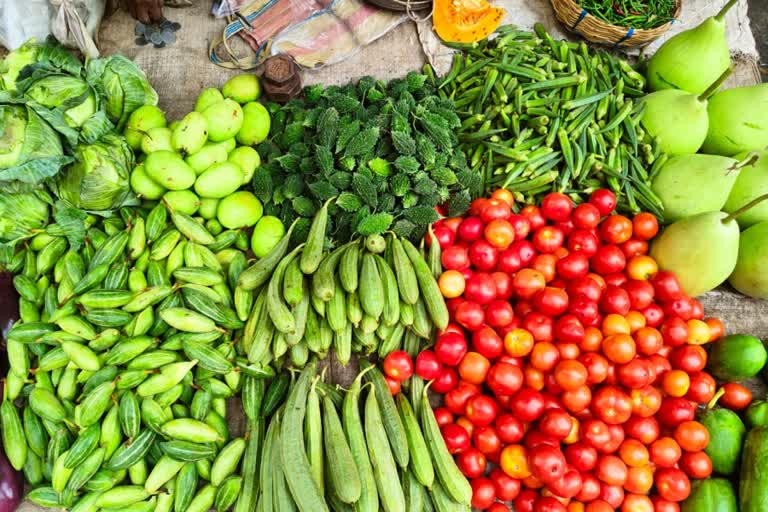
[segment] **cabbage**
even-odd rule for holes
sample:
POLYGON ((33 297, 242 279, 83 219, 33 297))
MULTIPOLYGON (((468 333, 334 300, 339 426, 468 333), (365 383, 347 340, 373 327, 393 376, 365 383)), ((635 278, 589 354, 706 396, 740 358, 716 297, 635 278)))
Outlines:
POLYGON ((22 46, 11 52, 0 62, 0 89, 12 91, 16 89, 16 81, 19 74, 24 67, 37 61, 38 45, 33 38, 22 45, 22 46))
POLYGON ((60 136, 50 123, 49 113, 19 99, 11 99, 0 95, 0 190, 7 191, 12 185, 16 187, 23 183, 30 188, 57 174, 62 166, 72 161, 71 157, 64 155, 60 136))
POLYGON ((64 170, 58 177, 55 189, 59 197, 79 208, 91 211, 101 211, 114 209, 124 204, 131 196, 129 184, 130 171, 134 164, 133 153, 123 137, 109 133, 97 142, 92 144, 80 144, 75 150, 75 162, 64 170))
POLYGON ((47 225, 49 218, 49 205, 45 199, 47 195, 41 192, 35 191, 23 193, 6 193, 0 194, 0 242, 5 243, 32 236, 36 230, 42 229, 47 225))
POLYGON ((23 93, 29 98, 50 109, 56 109, 61 108, 66 122, 71 127, 80 127, 97 111, 97 105, 95 95, 88 84, 81 78, 58 73, 45 76, 31 83, 23 93))
POLYGON ((86 76, 89 82, 95 86, 103 100, 108 118, 117 126, 117 131, 121 130, 131 113, 141 106, 146 105, 157 105, 158 95, 149 83, 144 73, 131 61, 122 55, 115 55, 103 58, 95 59, 87 63, 86 76))

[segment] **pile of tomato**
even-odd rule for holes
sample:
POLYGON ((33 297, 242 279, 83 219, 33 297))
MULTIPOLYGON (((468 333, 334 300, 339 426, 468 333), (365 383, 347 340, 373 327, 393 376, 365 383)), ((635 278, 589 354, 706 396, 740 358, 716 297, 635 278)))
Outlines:
POLYGON ((713 467, 704 449, 711 438, 706 428, 695 420, 696 407, 711 400, 716 392, 716 381, 704 370, 708 355, 702 346, 723 336, 724 326, 718 319, 705 318, 701 303, 685 295, 675 275, 660 270, 648 253, 648 242, 659 230, 656 217, 646 212, 630 218, 614 213, 616 198, 609 190, 596 190, 587 203, 575 206, 565 194, 553 193, 545 197, 540 206, 526 206, 514 214, 512 194, 500 189, 491 198, 474 201, 466 217, 442 219, 432 229, 442 248, 443 273, 438 280, 453 321, 415 361, 415 373, 432 381, 432 390, 443 395, 443 405, 435 410, 446 444, 474 488, 473 507, 494 512, 508 511, 511 502, 517 512, 675 512, 690 492, 690 479, 707 478, 713 467))

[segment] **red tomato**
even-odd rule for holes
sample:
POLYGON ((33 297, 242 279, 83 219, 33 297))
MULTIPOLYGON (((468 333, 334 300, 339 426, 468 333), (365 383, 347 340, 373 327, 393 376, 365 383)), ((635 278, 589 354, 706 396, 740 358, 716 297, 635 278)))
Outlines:
POLYGON ((498 411, 498 407, 496 403, 492 398, 485 395, 476 395, 469 398, 466 407, 466 417, 476 426, 486 426, 491 424, 496 418, 498 411))
POLYGON ((503 362, 498 362, 491 367, 487 374, 486 383, 493 393, 497 395, 511 395, 520 389, 523 384, 523 373, 520 368, 511 364, 503 362))
POLYGON ((413 375, 414 369, 413 362, 407 352, 401 350, 399 351, 394 351, 388 354, 383 363, 383 370, 386 375, 401 382, 408 379, 413 375))
POLYGON ((630 303, 629 294, 623 289, 617 286, 609 286, 604 292, 599 303, 600 309, 603 313, 608 314, 612 313, 626 316, 630 309, 630 303))
POLYGON ((509 248, 499 253, 498 269, 503 272, 512 274, 524 267, 518 251, 513 248, 509 248))
POLYGON ((587 378, 586 383, 590 385, 598 384, 602 382, 606 379, 608 373, 609 363, 605 357, 598 353, 594 352, 589 352, 580 355, 578 359, 584 366, 587 371, 587 378))
POLYGON ((544 275, 540 272, 536 270, 524 268, 515 274, 513 278, 513 289, 517 297, 524 299, 532 298, 538 291, 545 288, 546 282, 544 275))
POLYGON ((702 404, 709 402, 714 396, 716 392, 716 382, 712 376, 705 372, 702 371, 689 374, 689 387, 685 397, 697 403, 702 404))
POLYGON ((438 407, 433 410, 437 423, 441 428, 444 426, 453 422, 453 414, 445 407, 438 407))
POLYGON ((679 462, 680 469, 682 469, 689 477, 697 479, 704 479, 709 477, 713 472, 712 462, 709 456, 703 451, 696 452, 685 452, 683 453, 679 462))
POLYGON ((659 496, 652 496, 651 500, 654 506, 654 512, 680 512, 680 508, 678 503, 670 501, 664 499, 659 496))
POLYGON ((468 242, 472 242, 480 239, 483 233, 484 225, 481 219, 475 216, 468 216, 462 220, 457 229, 457 234, 460 239, 468 242))
POLYGON ((581 253, 588 257, 592 257, 597 252, 600 245, 600 242, 597 236, 593 231, 584 229, 574 229, 568 238, 567 247, 570 251, 581 253))
POLYGON ((507 326, 514 320, 514 312, 511 304, 505 300, 495 300, 486 306, 485 317, 488 325, 495 328, 507 326))
POLYGON ((647 496, 639 494, 627 494, 621 506, 621 512, 654 512, 654 507, 651 499, 647 496))
POLYGON ((626 422, 630 417, 632 413, 632 402, 629 396, 622 390, 615 386, 603 386, 594 395, 591 405, 591 409, 594 415, 608 424, 620 424, 626 422))
POLYGON ((454 315, 457 322, 469 331, 474 331, 481 328, 485 323, 485 316, 483 308, 480 304, 466 300, 457 307, 454 315))
POLYGON ((571 301, 569 311, 571 313, 579 320, 582 325, 590 325, 598 320, 600 314, 598 304, 585 296, 582 295, 571 301))
POLYGON ((463 427, 454 423, 445 425, 441 429, 441 433, 442 435, 449 453, 454 454, 460 453, 468 449, 471 443, 469 434, 467 432, 463 427))
POLYGON ((542 253, 552 253, 558 248, 562 246, 565 238, 563 231, 559 228, 554 226, 544 226, 534 230, 532 241, 537 250, 542 253))
POLYGON ((560 193, 554 192, 548 194, 542 199, 540 209, 542 214, 546 219, 558 222, 567 220, 570 216, 573 209, 573 201, 567 195, 560 193))
MULTIPOLYGON (((442 226, 438 226, 433 229, 433 233, 437 240, 441 248, 444 249, 454 244, 455 236, 453 231, 447 228, 442 226)), ((430 237, 427 237, 427 244, 430 245, 431 241, 430 237)))
POLYGON ((570 433, 573 427, 573 419, 568 413, 560 409, 548 409, 543 414, 538 423, 539 430, 545 434, 552 436, 558 439, 565 439, 570 433))
POLYGON ((606 502, 615 509, 619 508, 624 499, 624 491, 622 487, 619 486, 603 485, 601 487, 600 498, 606 502))
POLYGON ((652 213, 643 212, 636 215, 633 219, 633 235, 642 240, 649 240, 655 237, 659 230, 658 222, 656 218, 652 213))
POLYGON ((530 489, 523 489, 518 496, 514 501, 513 506, 515 512, 534 512, 534 502, 538 499, 539 495, 537 491, 530 489))
POLYGON ((611 435, 607 424, 601 420, 595 419, 589 419, 581 424, 580 436, 582 440, 595 449, 599 449, 606 444, 610 442, 611 435))
POLYGON ((585 331, 584 327, 577 316, 573 314, 566 314, 559 318, 555 324, 555 331, 554 335, 556 340, 565 343, 580 344, 583 340, 585 335, 585 331))
POLYGON ((657 299, 662 302, 667 302, 675 300, 684 296, 683 291, 678 279, 672 272, 664 271, 659 271, 649 280, 654 287, 657 299))
POLYGON ((553 333, 554 329, 554 322, 552 318, 543 314, 534 311, 525 315, 522 322, 522 327, 533 335, 535 342, 549 342, 553 341, 554 337, 553 333))
POLYGON ((599 211, 601 215, 605 216, 610 214, 616 206, 616 196, 609 189, 598 189, 591 193, 589 200, 589 203, 594 205, 599 211))
POLYGON ((660 326, 664 320, 664 313, 662 309, 659 305, 655 304, 651 304, 651 305, 640 311, 646 319, 646 326, 656 328, 660 326))
POLYGON ((663 336, 657 329, 650 327, 642 327, 634 333, 634 337, 638 353, 644 355, 649 356, 657 353, 663 347, 663 336))
POLYGON ((490 361, 482 355, 476 352, 468 352, 462 359, 458 367, 459 374, 462 379, 467 382, 478 385, 482 384, 485 380, 487 374, 490 367, 490 361))
POLYGON ((476 269, 482 271, 491 271, 496 267, 499 256, 498 250, 485 240, 476 240, 471 245, 469 249, 469 256, 472 266, 476 269))
POLYGON ((544 444, 540 444, 528 450, 528 462, 533 475, 544 483, 549 483, 561 478, 565 473, 567 464, 564 456, 559 448, 544 444))
MULTIPOLYGON (((593 502, 599 497, 601 486, 600 482, 593 474, 582 472, 581 476, 582 480, 582 489, 576 494, 575 498, 582 502, 593 502)), ((603 502, 606 506, 610 506, 607 503, 603 502)))
POLYGON ((476 428, 473 434, 473 445, 486 456, 499 452, 501 448, 501 441, 495 429, 490 426, 476 428))
POLYGON ((586 276, 589 270, 589 258, 586 253, 579 251, 572 252, 557 261, 556 266, 557 274, 564 279, 569 280, 575 279, 586 276))
POLYGON ((556 277, 556 264, 559 258, 555 253, 547 253, 545 254, 537 254, 531 262, 529 266, 534 269, 537 270, 543 274, 547 283, 553 283, 556 277))
POLYGON ((654 288, 647 280, 629 280, 622 286, 629 295, 631 309, 639 311, 642 310, 649 306, 653 303, 654 295, 654 288))
POLYGON ((461 270, 469 267, 470 263, 469 258, 469 252, 467 247, 465 246, 454 245, 447 248, 441 253, 441 261, 442 265, 445 270, 461 270))
POLYGON ((603 275, 620 272, 623 270, 626 264, 626 258, 623 252, 616 245, 604 245, 599 247, 597 251, 591 258, 591 268, 596 272, 603 275))
POLYGON ((449 411, 457 415, 464 415, 466 408, 466 404, 470 397, 480 394, 480 388, 476 385, 466 382, 460 382, 457 386, 446 393, 444 397, 444 402, 449 411))
POLYGON ((488 509, 494 502, 496 498, 496 491, 493 482, 487 478, 476 478, 471 481, 471 485, 473 493, 471 503, 472 507, 482 510, 488 509))
POLYGON ((679 502, 684 500, 690 495, 690 482, 687 476, 681 470, 674 468, 660 468, 655 474, 655 480, 656 488, 659 494, 663 499, 674 502, 679 502))
POLYGON ((631 221, 623 215, 612 215, 603 220, 603 221, 600 225, 599 230, 601 237, 606 243, 615 244, 617 245, 627 241, 631 238, 633 226, 631 221))
POLYGON ((576 227, 587 229, 593 229, 597 227, 601 218, 601 212, 596 206, 590 203, 583 203, 576 207, 573 212, 572 217, 573 222, 576 227))
POLYGON ((560 358, 560 354, 557 348, 553 343, 545 342, 535 343, 530 355, 530 362, 533 367, 546 372, 555 368, 560 358))
POLYGON ((512 414, 506 413, 498 415, 494 424, 498 435, 502 442, 506 444, 514 444, 518 443, 523 439, 525 432, 525 427, 522 421, 512 414))
POLYGON ((686 344, 678 347, 673 350, 669 356, 669 360, 673 368, 679 369, 689 373, 691 373, 703 370, 706 365, 707 359, 707 354, 703 347, 696 345, 690 345, 686 344))
POLYGON ((491 506, 486 510, 489 512, 510 512, 510 509, 505 504, 498 502, 491 504, 491 506))
POLYGON ((676 464, 681 456, 681 449, 678 443, 671 437, 662 437, 651 443, 649 450, 651 462, 660 467, 670 467, 676 464))
POLYGON ((655 373, 653 368, 645 359, 636 358, 628 363, 618 366, 617 371, 617 376, 620 383, 625 386, 631 389, 639 389, 649 385, 655 380, 655 373))
POLYGON ((690 421, 694 419, 695 415, 695 405, 689 400, 685 398, 671 397, 665 397, 662 401, 661 406, 656 416, 663 427, 673 428, 685 421, 690 421))
POLYGON ((629 394, 633 404, 633 414, 642 417, 649 417, 654 415, 659 409, 661 405, 662 397, 661 393, 655 387, 649 386, 637 389, 633 389, 629 394))
POLYGON ((401 381, 385 375, 384 378, 390 392, 393 396, 397 395, 401 389, 401 381))
POLYGON ((584 472, 592 470, 596 465, 598 454, 595 448, 580 441, 573 444, 569 445, 564 449, 564 453, 567 462, 580 471, 584 472))
POLYGON ((547 287, 538 291, 533 298, 533 304, 537 311, 545 315, 552 316, 557 316, 561 315, 567 311, 569 303, 568 295, 563 289, 551 287, 547 287))
POLYGON ((518 240, 511 245, 509 250, 514 250, 518 253, 521 262, 524 266, 530 264, 533 260, 537 254, 537 252, 532 242, 528 240, 518 240))
POLYGON ((520 480, 508 476, 501 468, 498 467, 490 472, 490 478, 494 485, 496 493, 496 496, 499 500, 508 502, 514 500, 519 495, 521 488, 521 484, 520 480))
POLYGON ((528 219, 531 225, 531 229, 534 230, 544 225, 546 221, 542 215, 540 210, 537 206, 533 205, 526 205, 519 213, 528 219))
POLYGON ((603 455, 598 460, 595 469, 595 476, 602 481, 609 485, 623 486, 627 479, 627 466, 619 457, 612 455, 603 455))
POLYGON ((528 218, 520 214, 513 214, 508 219, 512 226, 514 230, 516 240, 521 240, 525 239, 528 235, 531 229, 531 224, 528 218))
POLYGON ((649 445, 659 437, 660 433, 660 427, 658 421, 653 417, 641 418, 643 417, 633 416, 624 425, 624 429, 629 437, 637 440, 646 445, 649 445))
POLYGON ((587 369, 581 362, 574 360, 565 360, 559 362, 555 368, 554 378, 557 383, 563 390, 570 391, 577 389, 586 383, 588 378, 588 373, 587 369))
POLYGON ((721 389, 724 393, 720 398, 718 403, 723 406, 736 411, 746 408, 752 402, 752 394, 750 390, 739 384, 732 382, 730 382, 723 385, 721 389))
POLYGON ((634 340, 629 334, 617 334, 606 337, 602 341, 602 350, 606 357, 611 361, 618 364, 625 364, 632 360, 636 354, 636 345, 634 340))
POLYGON ((573 414, 582 413, 588 406, 592 399, 592 394, 589 386, 584 385, 574 390, 564 391, 561 396, 561 399, 564 407, 573 414))
POLYGON ((524 387, 513 395, 510 405, 511 412, 519 419, 524 422, 531 422, 536 420, 540 417, 544 410, 544 401, 541 393, 529 387, 524 387))
POLYGON ((567 512, 567 510, 563 504, 555 498, 550 496, 542 496, 535 501, 533 509, 534 512, 567 512))
POLYGON ((611 504, 604 500, 600 499, 596 499, 586 505, 585 512, 615 512, 618 507, 615 507, 611 504))
POLYGON ((501 272, 493 272, 492 274, 496 287, 496 295, 499 300, 507 301, 511 297, 513 292, 512 279, 507 273, 501 272))
POLYGON ((690 421, 681 423, 677 426, 674 432, 674 438, 683 450, 691 452, 697 452, 705 449, 710 441, 710 435, 706 427, 697 421, 690 421))
POLYGON ((496 219, 507 219, 511 214, 510 205, 502 201, 494 199, 489 199, 485 206, 480 211, 480 217, 483 222, 487 224, 496 219))
POLYGON ((450 366, 457 366, 467 352, 467 343, 463 335, 451 332, 440 335, 437 339, 434 349, 438 360, 444 364, 450 366))
POLYGON ((495 281, 490 274, 482 272, 476 272, 466 281, 464 294, 464 298, 482 305, 486 305, 492 302, 496 297, 496 292, 495 281))
POLYGON ((485 456, 480 451, 473 447, 471 447, 456 455, 456 464, 465 476, 470 479, 480 477, 485 472, 487 461, 485 456))
POLYGON ((472 339, 472 343, 474 350, 489 359, 494 359, 502 354, 504 347, 503 341, 493 329, 489 327, 483 327, 473 333, 472 339))
POLYGON ((438 377, 442 369, 442 365, 436 354, 431 350, 425 350, 420 352, 416 358, 415 371, 418 376, 425 380, 431 380, 438 377))
POLYGON ((679 298, 665 303, 663 308, 666 316, 670 317, 675 316, 687 321, 692 318, 693 308, 691 301, 688 297, 681 297, 679 298))
POLYGON ((433 382, 431 387, 433 391, 442 394, 444 394, 453 389, 458 385, 458 375, 455 369, 450 367, 444 367, 438 377, 433 382))

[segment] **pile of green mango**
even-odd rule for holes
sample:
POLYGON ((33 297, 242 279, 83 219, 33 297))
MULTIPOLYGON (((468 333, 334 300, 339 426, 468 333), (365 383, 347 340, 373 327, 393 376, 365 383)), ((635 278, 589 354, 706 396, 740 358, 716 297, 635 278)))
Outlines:
POLYGON ((265 107, 257 101, 261 88, 257 77, 248 73, 231 78, 221 89, 211 88, 204 89, 197 99, 194 110, 178 121, 167 124, 164 113, 155 106, 144 106, 135 111, 128 120, 124 134, 129 145, 137 152, 139 163, 132 173, 130 181, 133 191, 143 199, 165 201, 178 211, 191 215, 198 214, 206 220, 215 219, 228 230, 253 226, 262 218, 263 206, 252 192, 239 189, 249 184, 255 171, 260 165, 260 156, 253 146, 265 139, 270 131, 270 116, 265 107))

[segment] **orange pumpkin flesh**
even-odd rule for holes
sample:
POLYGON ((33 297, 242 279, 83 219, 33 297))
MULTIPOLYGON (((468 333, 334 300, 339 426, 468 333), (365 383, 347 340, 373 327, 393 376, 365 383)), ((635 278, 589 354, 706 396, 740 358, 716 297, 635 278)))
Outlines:
POLYGON ((501 22, 505 12, 503 9, 491 6, 486 0, 435 0, 433 19, 434 28, 438 35, 443 41, 460 43, 475 42, 486 38, 495 31, 501 22))

